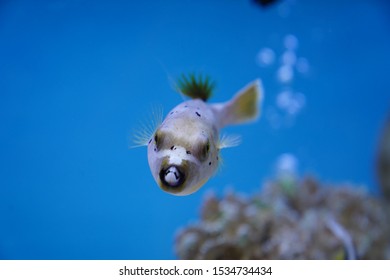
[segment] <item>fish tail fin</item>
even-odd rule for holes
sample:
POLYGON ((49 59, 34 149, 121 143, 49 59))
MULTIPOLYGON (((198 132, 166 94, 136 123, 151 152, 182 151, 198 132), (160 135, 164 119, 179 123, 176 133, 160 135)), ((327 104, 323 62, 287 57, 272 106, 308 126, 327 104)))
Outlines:
POLYGON ((220 127, 233 124, 238 124, 255 120, 258 118, 260 111, 260 104, 262 100, 263 91, 262 86, 260 79, 257 79, 246 86, 242 89, 229 101, 224 103, 214 104, 213 107, 219 117, 220 121, 220 127))
POLYGON ((200 99, 206 102, 210 97, 215 87, 215 82, 211 80, 209 76, 203 77, 200 73, 197 77, 193 72, 187 76, 183 74, 181 76, 176 83, 176 89, 181 93, 193 99, 200 99))

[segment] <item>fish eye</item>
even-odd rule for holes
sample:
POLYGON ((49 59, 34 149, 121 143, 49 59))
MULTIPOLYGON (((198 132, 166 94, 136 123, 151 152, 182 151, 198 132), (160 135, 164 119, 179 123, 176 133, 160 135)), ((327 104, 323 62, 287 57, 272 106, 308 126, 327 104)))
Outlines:
POLYGON ((163 136, 161 132, 160 131, 156 131, 155 136, 154 134, 154 139, 156 146, 157 150, 159 150, 161 148, 163 136))
POLYGON ((202 144, 200 151, 200 158, 198 158, 202 161, 206 160, 208 157, 209 152, 210 148, 210 144, 209 139, 206 143, 202 144))

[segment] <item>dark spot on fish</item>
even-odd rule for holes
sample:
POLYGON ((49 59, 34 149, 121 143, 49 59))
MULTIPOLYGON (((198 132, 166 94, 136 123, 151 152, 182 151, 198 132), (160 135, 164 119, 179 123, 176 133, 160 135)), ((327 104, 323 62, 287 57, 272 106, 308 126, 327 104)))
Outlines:
POLYGON ((173 150, 174 148, 174 146, 170 146, 172 147, 169 149, 173 150))
POLYGON ((209 162, 209 167, 211 164, 211 162, 209 162))
POLYGON ((197 112, 195 112, 198 117, 201 117, 201 115, 197 112))
POLYGON ((186 154, 191 155, 191 152, 190 151, 186 151, 186 154))
POLYGON ((171 115, 175 112, 171 111, 173 112, 170 112, 170 116, 171 115))
POLYGON ((151 138, 148 142, 148 144, 150 144, 152 140, 151 138))
POLYGON ((157 150, 157 148, 154 148, 155 153, 157 150))
POLYGON ((189 105, 185 105, 184 108, 187 108, 188 106, 189 105))

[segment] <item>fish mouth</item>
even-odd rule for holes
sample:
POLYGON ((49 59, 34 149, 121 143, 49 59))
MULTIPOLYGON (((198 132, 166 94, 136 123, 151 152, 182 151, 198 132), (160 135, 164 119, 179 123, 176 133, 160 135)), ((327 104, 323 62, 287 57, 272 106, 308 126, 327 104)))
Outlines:
POLYGON ((174 193, 180 192, 183 188, 186 177, 185 173, 182 167, 175 165, 171 165, 169 166, 161 169, 159 175, 160 180, 162 184, 161 185, 162 189, 169 192, 174 193))

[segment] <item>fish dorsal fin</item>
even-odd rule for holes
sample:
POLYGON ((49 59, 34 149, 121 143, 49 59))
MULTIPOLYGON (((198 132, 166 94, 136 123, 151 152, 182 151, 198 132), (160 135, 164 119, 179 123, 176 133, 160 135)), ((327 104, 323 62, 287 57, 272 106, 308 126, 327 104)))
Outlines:
POLYGON ((204 77, 200 74, 197 76, 192 73, 187 76, 183 74, 181 76, 177 81, 176 86, 178 91, 183 94, 193 99, 200 99, 204 101, 208 100, 212 94, 212 92, 215 87, 215 83, 210 80, 209 76, 204 77))

